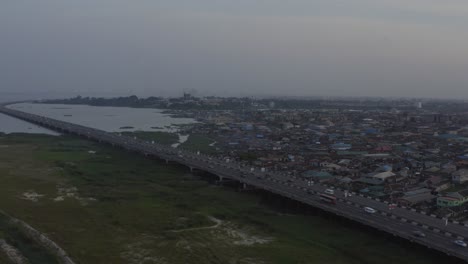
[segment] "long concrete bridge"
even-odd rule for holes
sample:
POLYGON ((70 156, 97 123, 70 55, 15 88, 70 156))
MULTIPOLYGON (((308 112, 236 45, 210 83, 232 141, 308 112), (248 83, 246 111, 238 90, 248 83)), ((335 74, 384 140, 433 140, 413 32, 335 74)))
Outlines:
POLYGON ((134 137, 123 136, 113 133, 20 111, 9 108, 5 105, 0 105, 0 112, 7 115, 63 133, 71 134, 108 144, 148 156, 152 156, 170 162, 176 162, 192 169, 197 169, 216 175, 221 179, 228 179, 238 181, 243 184, 265 190, 332 213, 391 234, 410 241, 461 259, 468 262, 468 249, 455 244, 454 241, 458 239, 468 239, 468 224, 445 220, 429 214, 409 208, 401 207, 389 208, 388 203, 380 200, 354 193, 350 196, 345 194, 345 190, 335 189, 335 195, 337 199, 337 205, 320 202, 319 196, 325 189, 334 187, 317 184, 298 178, 276 172, 263 171, 258 168, 248 167, 235 162, 186 150, 178 149, 152 142, 141 140, 134 137), (426 233, 426 237, 417 237, 413 235, 414 230, 426 233), (362 208, 369 207, 376 209, 376 213, 366 213, 362 208))

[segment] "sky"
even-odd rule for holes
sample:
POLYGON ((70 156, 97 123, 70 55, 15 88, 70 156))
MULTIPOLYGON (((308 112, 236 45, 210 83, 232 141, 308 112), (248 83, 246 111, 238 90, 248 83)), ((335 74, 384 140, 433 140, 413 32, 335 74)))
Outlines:
POLYGON ((27 96, 36 98, 81 96, 117 96, 134 94, 140 96, 179 96, 185 91, 192 91, 198 95, 237 96, 355 96, 468 98, 468 0, 196 0, 1 0, 0 5, 0 96, 27 96))

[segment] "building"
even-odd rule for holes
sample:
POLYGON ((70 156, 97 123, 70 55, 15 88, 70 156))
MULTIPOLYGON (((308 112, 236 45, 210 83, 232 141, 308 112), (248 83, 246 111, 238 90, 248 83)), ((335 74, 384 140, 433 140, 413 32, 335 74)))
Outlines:
POLYGON ((467 181, 468 181, 468 169, 461 169, 453 173, 452 174, 452 182, 456 184, 461 184, 467 181))
POLYGON ((430 202, 434 200, 436 196, 432 194, 430 189, 426 188, 422 188, 410 191, 404 193, 403 197, 402 197, 398 199, 398 203, 405 206, 410 206, 426 202, 430 202))
POLYGON ((386 172, 375 173, 371 173, 357 180, 357 182, 359 182, 372 185, 379 185, 384 184, 391 178, 395 178, 396 176, 397 175, 390 171, 386 171, 386 172))
POLYGON ((466 189, 462 191, 449 193, 444 196, 440 197, 437 198, 437 206, 442 207, 455 207, 460 206, 467 202, 468 200, 468 189, 466 189))

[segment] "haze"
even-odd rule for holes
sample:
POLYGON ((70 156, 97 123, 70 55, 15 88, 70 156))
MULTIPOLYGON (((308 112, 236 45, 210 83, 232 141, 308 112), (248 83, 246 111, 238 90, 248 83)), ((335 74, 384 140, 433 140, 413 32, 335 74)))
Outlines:
POLYGON ((39 1, 5 0, 0 2, 0 94, 14 93, 38 96, 104 95, 177 96, 187 90, 197 90, 200 95, 237 96, 241 95, 346 96, 399 96, 451 98, 468 98, 468 2, 463 0, 257 0, 125 0, 43 0, 39 1))

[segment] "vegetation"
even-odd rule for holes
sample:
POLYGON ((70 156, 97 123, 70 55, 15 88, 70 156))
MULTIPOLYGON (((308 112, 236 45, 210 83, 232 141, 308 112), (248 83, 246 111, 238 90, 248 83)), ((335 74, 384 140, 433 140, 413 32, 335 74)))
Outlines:
MULTIPOLYGON (((188 169, 148 159, 103 145, 66 136, 57 137, 36 135, 9 135, 0 137, 0 208, 46 234, 69 253, 74 260, 80 263, 279 263, 439 263, 446 260, 437 254, 401 241, 383 238, 381 234, 365 231, 346 221, 317 212, 311 215, 285 214, 274 206, 269 197, 250 192, 239 192, 232 188, 211 185, 205 180, 190 174, 188 169)), ((0 226, 1 234, 10 233, 8 226, 0 226)), ((27 255, 33 259, 37 256, 27 255)), ((19 239, 13 238, 18 244, 19 239)))

